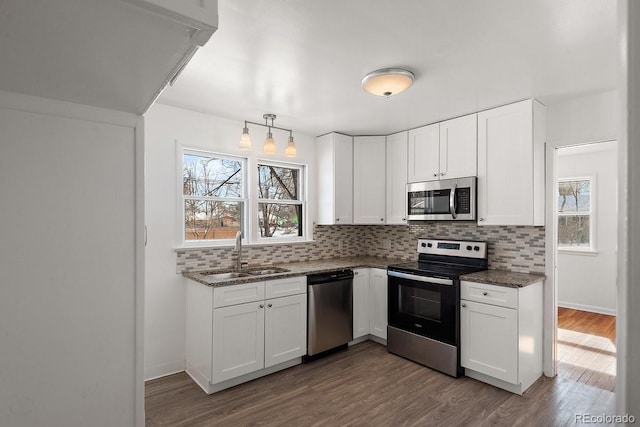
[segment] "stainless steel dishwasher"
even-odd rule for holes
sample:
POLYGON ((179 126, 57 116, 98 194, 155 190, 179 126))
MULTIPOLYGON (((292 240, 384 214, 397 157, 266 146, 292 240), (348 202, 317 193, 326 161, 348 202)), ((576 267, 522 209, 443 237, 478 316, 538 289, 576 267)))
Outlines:
POLYGON ((353 340, 353 270, 347 269, 310 275, 307 280, 308 288, 308 333, 307 358, 342 347, 346 347, 347 343, 353 340))

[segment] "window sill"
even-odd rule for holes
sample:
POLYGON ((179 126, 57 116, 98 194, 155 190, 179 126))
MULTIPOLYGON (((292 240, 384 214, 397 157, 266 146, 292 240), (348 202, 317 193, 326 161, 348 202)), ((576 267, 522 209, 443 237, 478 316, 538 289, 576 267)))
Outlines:
POLYGON ((573 255, 592 256, 597 256, 599 252, 595 250, 591 249, 583 249, 563 248, 558 248, 558 253, 561 254, 573 255))
MULTIPOLYGON (((197 250, 214 249, 233 248, 235 245, 234 241, 230 243, 214 244, 190 245, 177 246, 173 248, 173 252, 184 251, 197 250)), ((242 243, 243 248, 287 245, 291 245, 311 243, 316 242, 313 240, 289 240, 285 241, 268 241, 264 242, 242 243)))

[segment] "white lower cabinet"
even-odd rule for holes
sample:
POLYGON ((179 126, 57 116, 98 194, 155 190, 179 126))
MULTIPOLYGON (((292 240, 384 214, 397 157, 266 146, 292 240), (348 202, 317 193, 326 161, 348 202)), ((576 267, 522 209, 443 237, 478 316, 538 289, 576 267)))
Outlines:
POLYGON ((386 340, 387 336, 387 271, 382 269, 376 269, 374 268, 370 270, 370 334, 379 338, 386 340))
POLYGON ((264 367, 268 368, 302 356, 306 354, 307 293, 291 296, 266 300, 264 331, 264 367))
POLYGON ((461 364, 465 369, 466 375, 520 395, 542 375, 542 281, 522 288, 514 288, 471 282, 461 281, 460 335, 461 339, 461 364))
POLYGON ((383 269, 369 268, 354 269, 353 297, 353 336, 354 340, 367 336, 380 338, 379 342, 385 343, 387 328, 387 271, 383 269))
POLYGON ((301 363, 301 357, 306 354, 306 331, 307 315, 306 276, 213 288, 188 280, 187 291, 187 316, 186 345, 187 373, 209 394, 301 363))
POLYGON ((224 381, 264 368, 264 360, 265 336, 264 332, 265 318, 264 302, 249 303, 214 309, 213 324, 213 382, 216 383, 224 381))
POLYGON ((370 329, 370 324, 369 315, 370 311, 369 307, 370 285, 370 268, 360 268, 354 270, 353 291, 353 338, 354 340, 361 337, 369 335, 370 329))

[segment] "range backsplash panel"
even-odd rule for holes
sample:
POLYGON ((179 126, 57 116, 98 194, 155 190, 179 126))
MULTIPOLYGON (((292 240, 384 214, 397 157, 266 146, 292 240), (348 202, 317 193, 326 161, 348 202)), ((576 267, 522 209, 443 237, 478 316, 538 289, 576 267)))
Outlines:
POLYGON ((489 269, 509 270, 514 272, 535 273, 544 274, 545 266, 545 227, 521 226, 479 226, 474 223, 436 221, 406 226, 369 226, 364 245, 368 248, 367 255, 372 256, 383 256, 395 258, 406 258, 409 253, 412 259, 417 259, 417 239, 421 238, 486 241, 488 245, 488 257, 489 269))
MULTIPOLYGON (((545 259, 545 227, 517 226, 478 226, 474 223, 438 221, 407 225, 363 226, 344 225, 334 226, 314 226, 314 242, 243 247, 243 260, 251 265, 263 265, 354 256, 372 256, 413 260, 417 259, 416 247, 418 238, 423 238, 488 241, 488 252, 489 269, 504 269, 519 272, 544 273, 545 259)), ((234 267, 236 257, 232 247, 220 248, 182 249, 177 251, 177 272, 213 269, 226 269, 234 267)))

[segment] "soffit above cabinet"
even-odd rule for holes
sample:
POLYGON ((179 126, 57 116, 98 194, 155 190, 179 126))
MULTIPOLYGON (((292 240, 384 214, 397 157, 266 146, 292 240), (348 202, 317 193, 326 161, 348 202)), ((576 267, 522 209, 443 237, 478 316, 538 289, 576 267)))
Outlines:
POLYGON ((207 10, 205 23, 193 19, 193 8, 206 3, 201 1, 185 0, 184 14, 163 8, 163 2, 155 0, 27 0, 0 0, 0 56, 2 63, 0 70, 0 90, 20 93, 139 114, 144 113, 167 83, 194 53, 198 45, 206 42, 217 26, 217 0, 206 1, 207 10))

